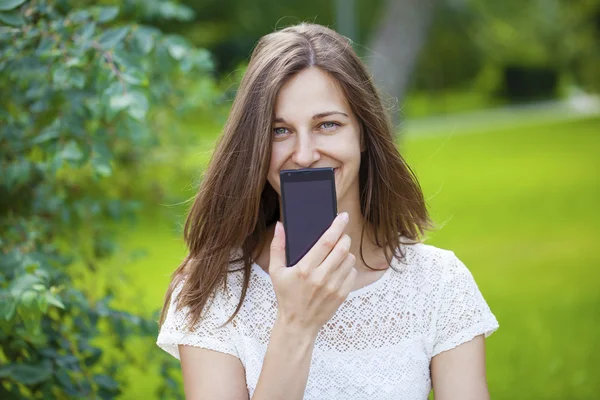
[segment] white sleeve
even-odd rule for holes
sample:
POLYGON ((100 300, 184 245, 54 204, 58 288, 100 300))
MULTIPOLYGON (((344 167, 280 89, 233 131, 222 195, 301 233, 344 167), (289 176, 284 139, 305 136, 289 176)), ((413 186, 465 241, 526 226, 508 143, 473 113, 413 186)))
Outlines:
POLYGON ((202 316, 189 332, 185 330, 189 317, 189 308, 185 307, 175 311, 176 299, 183 286, 183 281, 173 291, 169 308, 164 322, 160 329, 156 344, 161 348, 176 358, 180 360, 178 345, 186 345, 208 349, 233 355, 239 358, 234 342, 233 331, 230 323, 223 327, 219 327, 229 318, 222 313, 220 290, 209 299, 202 316))
POLYGON ((434 328, 435 332, 432 357, 444 351, 449 350, 469 341, 479 335, 484 334, 486 338, 493 333, 500 326, 482 295, 469 269, 452 253, 443 271, 441 279, 441 293, 438 297, 437 312, 434 328))

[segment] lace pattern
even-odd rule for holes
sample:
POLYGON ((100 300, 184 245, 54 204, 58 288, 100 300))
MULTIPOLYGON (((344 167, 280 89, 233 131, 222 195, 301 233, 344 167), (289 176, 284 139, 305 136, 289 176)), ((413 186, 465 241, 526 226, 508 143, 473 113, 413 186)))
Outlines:
MULTIPOLYGON (((431 388, 430 365, 432 357, 483 334, 487 337, 499 327, 498 323, 484 299, 471 273, 453 252, 421 243, 402 246, 406 256, 404 262, 393 261, 393 267, 372 284, 352 292, 327 324, 322 327, 316 340, 304 399, 426 399, 431 388)), ((217 329, 233 312, 239 300, 242 286, 242 271, 229 273, 227 289, 218 291, 214 297, 214 304, 190 333, 183 332, 186 310, 174 311, 175 294, 180 291, 181 285, 176 289, 165 321, 158 336, 157 345, 179 359, 177 344, 201 347, 230 354, 239 358, 246 370, 246 384, 251 397, 257 384, 277 311, 277 303, 270 276, 257 265, 253 263, 248 291, 241 310, 231 323, 222 328, 217 329)))

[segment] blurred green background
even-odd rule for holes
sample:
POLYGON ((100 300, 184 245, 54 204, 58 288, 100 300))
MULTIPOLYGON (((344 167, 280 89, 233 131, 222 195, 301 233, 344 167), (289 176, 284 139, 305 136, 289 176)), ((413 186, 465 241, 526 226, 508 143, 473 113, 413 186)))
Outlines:
MULTIPOLYGON (((137 200, 135 219, 117 219, 101 224, 110 229, 111 250, 92 264, 85 257, 75 258, 66 271, 91 303, 102 301, 109 290, 112 308, 155 321, 171 275, 186 253, 181 234, 186 212, 225 120, 250 53, 259 36, 304 20, 330 26, 353 39, 357 53, 374 69, 377 56, 387 54, 382 34, 391 10, 420 9, 394 43, 413 49, 402 64, 395 64, 391 49, 389 64, 405 66, 398 72, 408 83, 396 86, 390 97, 398 99, 398 145, 421 182, 432 216, 441 229, 428 235, 428 244, 454 250, 470 269, 501 326, 486 342, 489 390, 493 399, 592 399, 600 392, 600 375, 596 366, 600 351, 597 339, 600 328, 600 256, 594 251, 600 236, 600 214, 597 209, 600 192, 600 0, 503 1, 480 0, 410 1, 406 0, 346 1, 187 0, 179 2, 151 2, 159 11, 140 8, 140 2, 101 1, 104 6, 120 6, 118 21, 136 21, 184 38, 188 47, 204 49, 211 54, 211 72, 200 81, 184 71, 165 72, 179 84, 177 109, 165 100, 150 102, 147 117, 139 119, 156 142, 141 154, 140 166, 133 171, 126 164, 111 160, 112 172, 103 178, 101 187, 119 187, 115 196, 137 200)), ((126 337, 123 350, 114 347, 110 330, 99 329, 93 340, 103 351, 106 364, 119 359, 119 370, 110 374, 117 388, 105 397, 137 398, 176 398, 182 395, 179 366, 155 345, 154 327, 145 335, 126 337)), ((79 227, 75 233, 54 238, 63 250, 77 242, 83 247, 97 239, 79 227)), ((10 373, 0 368, 0 383, 8 389, 10 373)), ((20 397, 34 397, 34 392, 21 391, 20 397)), ((10 279, 3 279, 0 284, 10 289, 10 279)), ((10 86, 4 78, 3 94, 10 86)), ((5 351, 0 361, 10 360, 5 351)), ((95 135, 91 128, 84 135, 95 135)))

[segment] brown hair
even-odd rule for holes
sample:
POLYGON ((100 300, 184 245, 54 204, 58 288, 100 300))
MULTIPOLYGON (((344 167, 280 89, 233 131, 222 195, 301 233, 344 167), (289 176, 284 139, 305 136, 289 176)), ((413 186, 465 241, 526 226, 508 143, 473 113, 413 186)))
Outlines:
MULTIPOLYGON (((400 236, 418 242, 425 231, 432 228, 421 189, 414 174, 398 152, 392 136, 392 125, 373 82, 364 65, 352 48, 351 41, 327 27, 310 23, 301 23, 263 36, 253 50, 246 73, 242 79, 227 120, 184 226, 184 238, 189 250, 188 255, 174 273, 166 294, 159 322, 160 327, 164 321, 174 288, 185 278, 178 300, 178 307, 190 307, 189 328, 197 323, 212 293, 221 285, 225 285, 230 263, 243 261, 243 290, 236 309, 227 322, 233 319, 242 306, 250 279, 251 255, 265 246, 267 227, 278 220, 280 214, 278 195, 267 180, 270 161, 275 100, 279 90, 286 81, 305 68, 318 67, 334 78, 342 89, 359 122, 366 148, 361 155, 359 178, 361 210, 368 225, 375 228, 376 232, 367 232, 384 251, 389 262, 395 257, 400 260, 405 255, 394 250, 400 248, 400 236), (241 258, 231 259, 233 249, 241 249, 241 258)), ((362 249, 366 225, 362 230, 360 256, 365 264, 362 249)))

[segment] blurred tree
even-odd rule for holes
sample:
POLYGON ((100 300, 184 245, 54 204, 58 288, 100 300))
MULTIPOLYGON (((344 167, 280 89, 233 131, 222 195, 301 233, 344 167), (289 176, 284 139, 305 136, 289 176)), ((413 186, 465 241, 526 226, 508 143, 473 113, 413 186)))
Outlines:
POLYGON ((471 38, 483 54, 488 63, 496 66, 503 91, 507 96, 514 100, 554 96, 561 75, 571 75, 580 86, 598 89, 598 76, 600 76, 600 55, 598 51, 600 41, 595 19, 600 11, 600 0, 538 0, 526 2, 515 0, 508 0, 501 2, 493 2, 482 0, 469 0, 470 5, 476 14, 475 23, 471 27, 471 38))
POLYGON ((356 11, 356 7, 355 0, 335 0, 335 15, 337 32, 349 38, 355 42, 357 39, 357 26, 355 13, 356 11))
POLYGON ((369 46, 373 53, 368 63, 374 78, 380 88, 385 92, 391 95, 395 104, 391 106, 391 113, 394 125, 397 126, 399 121, 399 111, 398 107, 401 103, 409 83, 409 79, 415 66, 418 55, 425 42, 428 30, 433 13, 434 0, 386 0, 381 10, 381 16, 374 33, 369 46))
POLYGON ((471 26, 475 23, 472 10, 463 2, 440 2, 435 10, 428 38, 418 57, 417 64, 409 86, 413 88, 435 92, 439 92, 449 89, 460 87, 467 83, 472 81, 480 70, 483 62, 481 54, 469 36, 471 26))
MULTIPOLYGON (((158 143, 161 121, 156 118, 160 109, 185 111, 198 105, 182 98, 203 99, 202 95, 188 92, 189 82, 204 82, 205 99, 210 96, 212 61, 207 50, 195 48, 181 36, 163 34, 157 28, 137 22, 161 18, 188 19, 194 15, 191 10, 169 1, 127 0, 120 7, 68 0, 0 0, 0 151, 0 398, 115 398, 125 384, 118 370, 132 359, 125 346, 125 341, 143 337, 156 338, 156 321, 113 308, 110 303, 116 293, 110 282, 102 298, 96 301, 88 291, 74 285, 72 263, 78 263, 95 272, 99 261, 116 252, 111 223, 134 218, 144 188, 138 177, 152 162, 148 150, 158 143), (94 342, 99 337, 109 338, 121 358, 108 357, 94 342)), ((153 350, 143 359, 161 363, 164 382, 159 392, 160 397, 182 398, 181 390, 172 380, 172 370, 179 365, 171 356, 153 350)))
POLYGON ((218 70, 225 76, 245 62, 259 37, 276 29, 303 21, 311 21, 332 27, 344 34, 348 34, 355 43, 355 50, 371 67, 379 81, 384 82, 383 87, 392 88, 391 94, 401 100, 419 51, 425 39, 428 25, 432 15, 434 1, 394 0, 365 0, 345 3, 332 0, 324 3, 318 0, 294 0, 273 3, 269 0, 228 0, 224 2, 215 0, 184 0, 185 4, 197 11, 199 18, 203 23, 197 24, 177 24, 167 23, 160 26, 167 30, 172 30, 185 35, 195 44, 208 47, 215 55, 219 63, 218 70), (355 10, 356 20, 349 24, 353 27, 346 32, 342 23, 345 19, 340 14, 340 9, 350 12, 345 16, 351 18, 351 11, 355 10), (360 46, 373 36, 370 46, 360 46), (408 38, 399 46, 399 38, 408 38), (370 33, 372 29, 376 30, 375 36, 370 33))
MULTIPOLYGON (((423 95, 432 103, 443 104, 446 94, 454 90, 460 91, 471 87, 474 80, 481 72, 485 61, 482 54, 471 38, 470 33, 475 20, 475 14, 465 1, 455 1, 438 2, 434 11, 427 41, 419 53, 415 68, 412 74, 407 92, 408 97, 411 93, 423 95)), ((447 107, 453 107, 449 103, 447 107)))
MULTIPOLYGON (((183 23, 161 22, 160 28, 166 31, 179 33, 185 36, 194 44, 209 49, 217 61, 217 70, 220 75, 227 76, 230 72, 246 62, 256 41, 263 35, 284 27, 303 21, 308 21, 325 25, 337 30, 343 28, 336 16, 336 0, 290 0, 279 2, 268 0, 183 0, 183 2, 197 13, 197 21, 183 23)), ((372 26, 377 24, 377 16, 382 0, 355 0, 355 37, 351 37, 357 44, 365 43, 372 26)), ((357 45, 355 49, 361 56, 365 51, 362 46, 357 45)))

